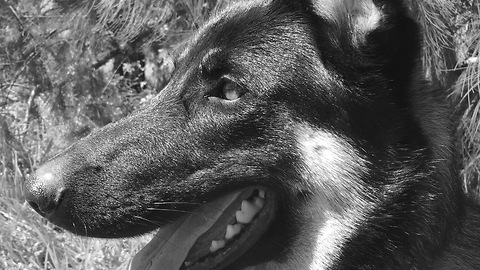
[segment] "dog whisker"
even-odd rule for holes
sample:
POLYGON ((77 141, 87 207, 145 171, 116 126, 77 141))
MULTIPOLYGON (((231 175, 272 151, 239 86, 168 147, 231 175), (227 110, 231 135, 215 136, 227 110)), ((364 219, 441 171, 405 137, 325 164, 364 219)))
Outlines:
POLYGON ((178 212, 190 214, 196 214, 196 212, 195 211, 181 210, 176 209, 160 208, 154 208, 148 207, 150 208, 146 208, 147 210, 152 211, 161 211, 174 212, 178 212))
MULTIPOLYGON (((211 218, 205 215, 203 214, 205 213, 200 213, 195 211, 181 210, 174 209, 160 208, 147 208, 147 210, 152 211, 162 211, 175 212, 179 212, 188 214, 192 214, 201 215, 206 219, 211 219, 211 218)), ((233 215, 224 211, 224 210, 219 209, 216 207, 210 207, 213 209, 218 211, 219 212, 227 214, 230 217, 235 217, 235 215, 233 215)))
MULTIPOLYGON (((165 201, 167 202, 155 202, 152 204, 157 205, 187 205, 202 206, 206 206, 213 205, 215 204, 209 203, 204 203, 186 202, 171 202, 165 201)), ((218 209, 216 210, 221 211, 223 210, 219 209, 216 207, 211 206, 212 209, 218 209)))
POLYGON ((176 204, 193 205, 203 205, 202 203, 188 202, 179 202, 171 201, 173 202, 166 201, 164 202, 155 202, 152 204, 159 205, 171 205, 176 204))
MULTIPOLYGON (((157 221, 153 221, 139 216, 133 216, 136 218, 142 221, 145 221, 151 224, 152 225, 159 226, 163 225, 163 224, 157 221)), ((193 232, 187 230, 181 229, 179 229, 179 230, 189 234, 193 235, 197 237, 199 237, 199 235, 198 235, 193 232)), ((169 223, 173 221, 171 220, 164 220, 167 221, 169 223)))

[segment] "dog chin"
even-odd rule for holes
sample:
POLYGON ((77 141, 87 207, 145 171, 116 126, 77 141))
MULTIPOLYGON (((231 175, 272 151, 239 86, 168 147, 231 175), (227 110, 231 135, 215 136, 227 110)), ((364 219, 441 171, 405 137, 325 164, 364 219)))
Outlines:
POLYGON ((252 248, 267 230, 274 219, 277 208, 277 196, 273 191, 260 187, 251 187, 230 194, 203 205, 191 213, 182 216, 172 223, 161 228, 155 236, 134 258, 130 270, 144 269, 221 269, 231 264, 252 248))

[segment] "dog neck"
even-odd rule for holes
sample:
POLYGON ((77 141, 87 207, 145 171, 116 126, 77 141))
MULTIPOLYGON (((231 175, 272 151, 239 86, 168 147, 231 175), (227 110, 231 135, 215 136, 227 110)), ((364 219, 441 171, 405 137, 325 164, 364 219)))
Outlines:
POLYGON ((476 249, 480 244, 480 212, 478 206, 471 202, 466 202, 463 215, 460 216, 457 229, 451 234, 449 244, 445 246, 443 253, 439 257, 439 258, 431 269, 440 269, 444 270, 451 269, 480 269, 480 258, 478 255, 478 249, 476 249))

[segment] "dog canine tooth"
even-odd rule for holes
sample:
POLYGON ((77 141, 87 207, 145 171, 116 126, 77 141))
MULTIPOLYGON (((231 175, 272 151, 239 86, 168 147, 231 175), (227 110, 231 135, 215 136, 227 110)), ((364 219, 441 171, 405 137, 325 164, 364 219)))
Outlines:
POLYGON ((265 199, 266 192, 264 191, 266 190, 260 189, 258 191, 258 196, 263 199, 265 199))
POLYGON ((230 239, 237 235, 241 232, 242 226, 241 224, 235 224, 231 225, 228 225, 226 230, 225 239, 229 240, 230 239))
POLYGON ((256 214, 261 210, 254 204, 253 203, 246 200, 243 200, 241 205, 241 209, 237 211, 236 212, 236 218, 238 222, 239 223, 243 224, 247 224, 251 222, 256 214))
POLYGON ((225 240, 221 239, 223 240, 213 240, 210 247, 210 252, 215 252, 220 249, 224 247, 225 247, 225 240))

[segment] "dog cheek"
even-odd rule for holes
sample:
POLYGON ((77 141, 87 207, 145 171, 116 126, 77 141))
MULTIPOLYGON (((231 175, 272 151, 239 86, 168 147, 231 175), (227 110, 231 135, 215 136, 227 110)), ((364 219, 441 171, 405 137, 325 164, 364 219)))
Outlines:
POLYGON ((367 162, 346 140, 325 130, 313 127, 306 124, 301 124, 296 128, 297 140, 297 146, 300 158, 300 169, 299 173, 307 186, 314 186, 324 199, 324 204, 325 210, 340 213, 346 211, 354 205, 366 202, 371 201, 360 180, 368 173, 367 162))
MULTIPOLYGON (((360 181, 368 175, 368 163, 347 140, 324 129, 317 128, 307 124, 298 124, 296 128, 297 149, 299 158, 298 174, 307 193, 305 202, 301 205, 302 209, 298 210, 302 215, 295 218, 309 228, 300 234, 299 238, 305 242, 312 241, 313 254, 313 264, 320 268, 325 268, 333 263, 332 258, 339 255, 346 242, 354 233, 357 226, 363 222, 363 217, 374 208, 375 204, 372 192, 367 190, 360 181), (318 233, 311 234, 312 230, 318 233)), ((300 245, 302 242, 293 244, 300 245)))

